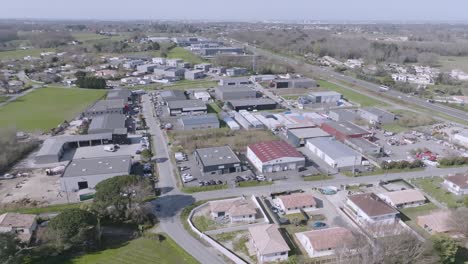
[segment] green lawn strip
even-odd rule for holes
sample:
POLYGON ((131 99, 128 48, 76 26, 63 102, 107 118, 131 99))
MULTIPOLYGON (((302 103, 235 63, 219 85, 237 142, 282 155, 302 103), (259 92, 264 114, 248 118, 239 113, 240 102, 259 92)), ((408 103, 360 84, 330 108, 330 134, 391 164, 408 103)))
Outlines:
POLYGON ((202 186, 184 187, 181 190, 186 193, 192 193, 201 192, 218 190, 227 189, 228 187, 228 186, 224 184, 225 185, 216 185, 202 186))
POLYGON ((36 57, 40 57, 41 52, 53 52, 56 50, 52 49, 24 49, 26 50, 19 49, 21 50, 1 51, 0 52, 0 60, 4 60, 21 59, 28 56, 36 57))
POLYGON ((266 186, 271 185, 274 183, 271 181, 243 181, 245 182, 240 182, 238 183, 238 187, 247 187, 262 186, 266 186))
POLYGON ((201 232, 203 232, 214 229, 215 225, 215 221, 205 216, 195 216, 192 218, 192 222, 197 229, 201 232))
POLYGON ((171 49, 167 55, 167 58, 172 59, 182 59, 186 62, 188 62, 192 64, 196 64, 205 62, 205 60, 185 49, 181 47, 176 47, 172 49, 171 49))
POLYGON ((9 99, 7 98, 9 97, 0 95, 0 103, 3 102, 7 101, 9 99))
POLYGON ((404 127, 396 123, 392 123, 394 124, 386 124, 382 126, 383 129, 387 131, 389 131, 395 133, 405 132, 406 131, 410 129, 405 127, 404 127))
POLYGON ((333 179, 333 176, 327 175, 329 176, 322 174, 318 175, 304 176, 303 179, 305 181, 317 181, 324 180, 333 179))
POLYGON ((42 207, 34 207, 14 208, 0 209, 0 214, 2 214, 6 212, 14 212, 28 214, 32 214, 53 213, 57 213, 67 209, 77 208, 81 208, 79 207, 84 203, 70 203, 72 204, 67 204, 53 205, 42 207))
POLYGON ((414 179, 410 181, 420 188, 430 196, 440 202, 446 204, 450 208, 454 208, 462 206, 462 201, 458 199, 455 195, 451 193, 442 187, 441 186, 443 179, 439 177, 434 177, 430 178, 424 178, 414 179))
POLYGON ((341 93, 344 97, 350 101, 360 104, 362 107, 377 106, 377 105, 382 106, 387 106, 387 104, 381 101, 372 98, 362 94, 340 86, 330 82, 323 80, 318 80, 317 83, 323 88, 332 90, 341 93))
POLYGON ((120 247, 115 248, 111 248, 96 252, 87 254, 70 260, 66 263, 81 264, 106 264, 123 263, 134 264, 147 263, 170 264, 176 263, 185 264, 194 264, 198 262, 183 249, 179 246, 168 236, 164 235, 164 240, 160 242, 152 239, 143 237, 130 241, 126 244, 120 247))
POLYGON ((0 108, 0 127, 4 127, 13 126, 21 130, 30 131, 38 131, 36 130, 46 131, 57 126, 65 120, 71 120, 99 99, 104 97, 107 91, 101 90, 82 89, 76 88, 69 89, 57 88, 41 88, 19 98, 0 108))
POLYGON ((397 173, 406 172, 424 171, 424 168, 414 168, 412 169, 409 168, 405 169, 388 169, 390 170, 382 169, 377 169, 373 171, 357 173, 354 176, 353 173, 351 171, 347 171, 343 172, 344 175, 349 177, 353 177, 353 176, 357 177, 364 176, 369 176, 387 174, 397 173))
POLYGON ((218 82, 213 80, 207 79, 203 79, 201 80, 183 80, 176 82, 173 84, 161 86, 164 89, 174 89, 179 90, 183 89, 183 90, 187 89, 191 89, 212 88, 217 86, 218 82))

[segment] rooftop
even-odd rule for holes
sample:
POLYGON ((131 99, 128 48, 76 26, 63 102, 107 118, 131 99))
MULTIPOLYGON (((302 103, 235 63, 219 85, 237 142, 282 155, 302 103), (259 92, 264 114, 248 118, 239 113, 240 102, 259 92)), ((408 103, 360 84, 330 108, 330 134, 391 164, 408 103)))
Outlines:
POLYGON ((385 197, 393 203, 393 204, 398 205, 408 203, 423 201, 427 200, 426 199, 425 197, 420 191, 412 189, 406 189, 408 190, 403 190, 384 193, 379 194, 380 197, 385 197))
POLYGON ((251 87, 244 85, 238 85, 234 86, 234 85, 232 86, 220 86, 216 88, 218 90, 222 92, 248 92, 257 93, 251 87))
POLYGON ((352 123, 347 121, 343 122, 339 122, 329 121, 328 122, 324 122, 323 125, 326 125, 331 127, 343 134, 349 135, 360 134, 364 134, 369 133, 368 131, 352 123))
POLYGON ((355 156, 359 155, 358 153, 346 145, 340 142, 333 138, 325 137, 319 137, 315 138, 311 138, 306 141, 309 142, 313 145, 327 154, 330 158, 335 159, 341 158, 344 157, 355 156))
POLYGON ((89 176, 111 174, 118 174, 125 175, 129 174, 132 161, 131 160, 131 156, 114 156, 112 157, 95 158, 79 159, 75 159, 70 162, 66 168, 64 173, 62 177, 74 177, 89 176))
POLYGON ((115 113, 111 114, 105 114, 94 117, 90 123, 88 131, 90 131, 102 129, 110 129, 117 130, 122 129, 126 130, 125 121, 126 123, 126 116, 122 114, 118 114, 115 113))
POLYGON ((182 116, 179 120, 185 125, 201 125, 211 123, 220 123, 216 114, 207 114, 205 115, 200 115, 186 116, 182 116))
POLYGON ((330 113, 334 113, 338 115, 339 115, 340 119, 341 120, 345 119, 346 120, 352 121, 358 118, 359 117, 358 114, 353 111, 348 110, 344 109, 336 109, 334 110, 330 110, 330 113))
POLYGON ((101 140, 101 139, 108 140, 112 140, 112 133, 103 133, 99 134, 78 135, 68 136, 57 136, 46 139, 43 144, 41 148, 35 156, 58 155, 62 149, 62 148, 65 143, 82 141, 101 140))
POLYGON ((458 174, 451 176, 447 176, 445 179, 448 181, 453 183, 463 189, 467 189, 468 187, 468 173, 464 173, 466 174, 458 174))
POLYGON ((229 100, 229 103, 234 107, 249 106, 268 105, 276 105, 276 102, 270 99, 266 98, 256 98, 254 99, 241 99, 229 100))
POLYGON ((187 98, 184 91, 178 90, 164 90, 166 91, 161 91, 160 94, 161 98, 165 101, 171 101, 182 100, 186 100, 187 98))
POLYGON ((189 108, 206 108, 206 104, 202 101, 200 100, 192 99, 190 100, 179 100, 169 101, 167 102, 168 106, 170 109, 189 108))
POLYGON ((31 228, 31 226, 35 223, 36 219, 36 215, 32 214, 9 213, 5 213, 0 215, 0 227, 4 227, 23 228, 31 228))
POLYGON ((109 109, 123 108, 125 105, 125 101, 122 99, 110 99, 106 100, 100 100, 94 105, 87 110, 90 111, 95 111, 97 112, 102 111, 106 111, 109 109))
POLYGON ((286 209, 291 208, 301 208, 305 206, 306 207, 315 207, 316 205, 316 201, 314 196, 310 194, 302 193, 293 193, 295 194, 277 196, 279 197, 276 198, 281 200, 286 209))
POLYGON ((379 216, 384 215, 391 214, 395 214, 399 212, 379 198, 376 194, 372 193, 365 193, 363 194, 357 194, 348 196, 349 201, 350 200, 357 206, 366 214, 371 217, 379 216))
POLYGON ((314 250, 318 250, 319 251, 323 250, 334 249, 346 244, 351 243, 354 237, 350 230, 342 227, 335 227, 319 230, 315 230, 299 233, 303 235, 308 239, 314 250))
POLYGON ((317 96, 341 96, 341 94, 337 92, 333 91, 319 91, 315 92, 310 92, 309 95, 312 96, 316 97, 317 96))
POLYGON ((232 150, 229 146, 221 146, 219 147, 213 147, 196 149, 195 151, 200 158, 204 166, 212 166, 221 165, 229 163, 240 163, 239 159, 232 150))
POLYGON ((249 145, 248 147, 262 162, 266 162, 286 157, 305 158, 302 154, 293 147, 286 142, 281 140, 276 141, 270 141, 257 143, 249 145))
POLYGON ((107 99, 121 99, 128 100, 129 97, 131 97, 131 91, 127 89, 122 89, 120 90, 113 90, 109 91, 107 95, 107 99))
POLYGON ((230 216, 235 216, 254 215, 257 213, 255 204, 249 199, 241 198, 236 198, 234 199, 223 200, 215 201, 210 201, 209 204, 211 212, 228 212, 230 216))
POLYGON ((294 129, 290 129, 289 132, 294 135, 298 138, 311 138, 322 137, 326 137, 330 136, 330 135, 321 129, 316 127, 314 128, 306 128, 294 129))
POLYGON ((262 255, 289 251, 290 249, 286 242, 279 231, 278 226, 271 224, 267 224, 263 225, 255 226, 249 228, 249 232, 259 253, 262 255))

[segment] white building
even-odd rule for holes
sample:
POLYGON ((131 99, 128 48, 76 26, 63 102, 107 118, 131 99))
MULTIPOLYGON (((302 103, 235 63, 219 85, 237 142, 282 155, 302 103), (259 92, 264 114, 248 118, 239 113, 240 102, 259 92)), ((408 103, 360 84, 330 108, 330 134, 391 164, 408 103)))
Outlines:
POLYGON ((203 102, 207 102, 211 100, 211 97, 209 93, 205 91, 197 91, 195 92, 194 93, 194 97, 199 100, 202 100, 203 102))
POLYGON ((289 214, 298 213, 302 210, 307 212, 316 209, 317 203, 314 196, 310 194, 302 193, 296 193, 288 195, 282 195, 275 198, 274 202, 285 214, 289 214))
POLYGON ((263 225, 255 226, 249 228, 250 237, 249 246, 254 252, 257 257, 258 263, 262 263, 279 261, 286 261, 288 258, 288 253, 290 249, 283 237, 279 231, 278 226, 271 224, 267 224, 263 225))
POLYGON ((247 147, 247 158, 258 171, 262 173, 267 173, 292 170, 297 170, 305 166, 305 159, 303 155, 290 145, 284 141, 269 141, 267 142, 263 142, 252 144, 247 147))
POLYGON ((315 230, 298 233, 295 234, 298 240, 306 251, 309 257, 314 258, 334 255, 336 249, 341 247, 346 248, 350 247, 353 241, 354 237, 352 233, 348 229, 341 227, 335 227, 319 230, 315 230))
POLYGON ((468 130, 462 130, 462 131, 458 133, 453 135, 452 138, 453 142, 459 144, 465 147, 468 147, 468 130))
POLYGON ((399 212, 391 206, 387 204, 374 193, 366 193, 362 194, 359 194, 348 196, 345 209, 352 215, 355 221, 363 227, 393 225, 398 220, 397 216, 399 212))
POLYGON ((403 190, 384 193, 377 194, 380 198, 392 206, 396 208, 403 208, 414 207, 426 204, 426 199, 424 195, 420 191, 413 189, 406 189, 408 190, 403 190))
POLYGON ((360 165, 362 161, 362 156, 358 153, 346 145, 332 138, 323 137, 319 137, 306 140, 306 146, 313 154, 317 156, 331 167, 334 168, 352 167, 353 166, 360 165))
POLYGON ((466 174, 458 174, 451 176, 449 176, 445 178, 443 183, 447 188, 448 190, 456 195, 464 195, 468 194, 468 174, 464 173, 466 174))

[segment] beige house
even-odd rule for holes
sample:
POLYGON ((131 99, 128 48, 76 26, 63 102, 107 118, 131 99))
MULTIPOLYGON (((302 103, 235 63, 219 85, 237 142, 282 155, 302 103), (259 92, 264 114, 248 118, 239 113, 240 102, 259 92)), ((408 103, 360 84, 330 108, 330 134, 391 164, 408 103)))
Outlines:
POLYGON ((231 223, 242 222, 254 222, 256 218, 257 212, 257 207, 252 199, 240 197, 241 198, 228 199, 224 200, 212 201, 209 202, 210 214, 213 219, 225 217, 228 217, 231 223))
POLYGON ((276 197, 275 202, 276 205, 287 214, 297 213, 301 211, 301 210, 308 211, 312 210, 316 208, 317 203, 314 196, 310 194, 302 193, 296 193, 289 195, 284 195, 276 197))
POLYGON ((303 247, 311 258, 318 257, 334 255, 337 248, 342 247, 348 247, 352 242, 354 237, 350 230, 342 227, 335 227, 319 230, 314 230, 295 234, 297 238, 303 247))
POLYGON ((424 195, 420 191, 412 189, 404 190, 383 193, 377 194, 380 198, 390 205, 396 208, 401 208, 414 207, 422 205, 426 203, 426 199, 424 195))
POLYGON ((0 233, 5 233, 12 232, 16 234, 21 241, 25 242, 29 242, 33 233, 37 229, 36 215, 29 214, 9 213, 5 213, 0 216, 0 233))
POLYGON ((263 225, 260 225, 249 228, 250 237, 249 246, 251 251, 256 254, 258 263, 272 262, 279 261, 286 261, 288 258, 288 253, 290 249, 283 237, 279 231, 277 225, 271 224, 267 224, 263 225))

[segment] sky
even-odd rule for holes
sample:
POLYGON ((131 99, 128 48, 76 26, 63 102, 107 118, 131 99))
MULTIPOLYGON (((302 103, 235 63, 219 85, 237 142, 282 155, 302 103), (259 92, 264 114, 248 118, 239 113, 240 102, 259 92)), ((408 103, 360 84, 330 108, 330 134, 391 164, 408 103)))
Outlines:
POLYGON ((136 19, 165 20, 210 20, 251 21, 274 20, 305 20, 328 21, 394 21, 398 22, 413 21, 432 21, 436 22, 445 21, 459 21, 468 22, 468 0, 324 0, 0 0, 0 18, 79 19, 114 20, 132 20, 136 19))

